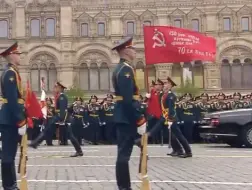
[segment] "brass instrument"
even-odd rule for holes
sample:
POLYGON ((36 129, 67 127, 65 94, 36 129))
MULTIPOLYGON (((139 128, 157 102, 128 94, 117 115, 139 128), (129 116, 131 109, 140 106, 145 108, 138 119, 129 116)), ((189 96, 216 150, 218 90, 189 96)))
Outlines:
POLYGON ((28 158, 27 155, 27 142, 28 142, 27 138, 27 134, 23 135, 21 143, 20 152, 21 150, 19 164, 18 168, 18 172, 20 175, 20 180, 21 178, 20 185, 20 190, 28 190, 28 186, 26 176, 26 166, 28 158))
POLYGON ((141 176, 142 180, 142 184, 141 185, 140 190, 150 190, 150 183, 148 178, 147 169, 148 154, 147 150, 148 138, 148 134, 146 133, 142 135, 141 140, 141 151, 139 167, 139 172, 141 176))

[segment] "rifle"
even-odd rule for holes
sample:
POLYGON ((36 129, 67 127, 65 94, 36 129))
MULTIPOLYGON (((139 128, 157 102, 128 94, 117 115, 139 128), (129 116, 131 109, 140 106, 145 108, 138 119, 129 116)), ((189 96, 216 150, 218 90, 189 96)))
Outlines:
POLYGON ((148 155, 147 151, 148 137, 148 133, 146 133, 142 135, 141 140, 141 150, 139 166, 139 172, 141 176, 142 180, 142 184, 140 190, 150 190, 150 184, 147 173, 147 165, 148 155))
POLYGON ((23 135, 20 148, 21 154, 20 152, 20 157, 18 169, 18 172, 20 175, 21 180, 20 185, 20 190, 28 190, 28 186, 26 176, 26 164, 28 160, 27 153, 27 142, 28 142, 27 138, 27 134, 23 135))
POLYGON ((168 125, 168 128, 169 132, 168 130, 169 136, 169 144, 168 148, 171 148, 171 142, 172 134, 171 136, 172 131, 171 130, 171 126, 168 125))

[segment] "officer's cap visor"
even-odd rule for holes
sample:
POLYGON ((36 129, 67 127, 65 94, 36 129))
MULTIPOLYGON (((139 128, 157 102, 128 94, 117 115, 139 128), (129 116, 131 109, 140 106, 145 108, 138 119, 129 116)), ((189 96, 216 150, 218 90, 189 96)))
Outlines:
POLYGON ((125 39, 123 39, 118 41, 116 46, 113 47, 112 50, 116 50, 118 51, 122 49, 129 48, 135 48, 135 45, 134 47, 132 41, 133 43, 133 37, 129 37, 125 39))

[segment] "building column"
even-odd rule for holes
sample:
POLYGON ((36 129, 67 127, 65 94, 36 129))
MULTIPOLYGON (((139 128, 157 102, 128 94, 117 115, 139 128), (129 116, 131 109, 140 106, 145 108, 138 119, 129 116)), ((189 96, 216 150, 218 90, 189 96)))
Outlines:
POLYGON ((163 63, 161 64, 157 64, 155 65, 156 69, 156 76, 157 80, 159 78, 161 80, 166 80, 169 75, 171 78, 172 68, 172 63, 163 63))
POLYGON ((58 68, 58 79, 64 84, 68 87, 73 87, 75 78, 73 66, 76 65, 73 52, 72 49, 73 43, 72 45, 73 37, 73 29, 72 31, 73 26, 72 9, 71 5, 71 1, 67 0, 60 0, 60 23, 61 29, 60 27, 61 35, 61 57, 60 68, 58 68))
POLYGON ((26 20, 25 11, 25 7, 26 1, 24 0, 16 0, 15 2, 16 6, 15 13, 15 29, 12 31, 15 31, 15 38, 18 40, 25 39, 26 31, 26 23, 25 18, 26 20))
POLYGON ((210 62, 204 62, 204 82, 205 90, 211 90, 209 91, 220 90, 221 88, 221 81, 219 64, 210 62))

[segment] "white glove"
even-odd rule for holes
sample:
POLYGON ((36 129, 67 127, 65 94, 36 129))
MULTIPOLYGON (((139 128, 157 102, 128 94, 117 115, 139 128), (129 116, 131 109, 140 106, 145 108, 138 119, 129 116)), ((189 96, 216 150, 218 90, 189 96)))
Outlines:
POLYGON ((18 129, 19 136, 20 135, 22 136, 26 134, 27 126, 25 125, 21 127, 18 129))
POLYGON ((151 94, 150 93, 146 93, 145 97, 146 96, 148 98, 152 97, 151 96, 151 94))
POLYGON ((137 131, 139 135, 143 135, 146 131, 146 123, 143 124, 137 128, 137 131))
POLYGON ((170 129, 172 124, 174 123, 169 121, 168 122, 168 128, 170 129))

